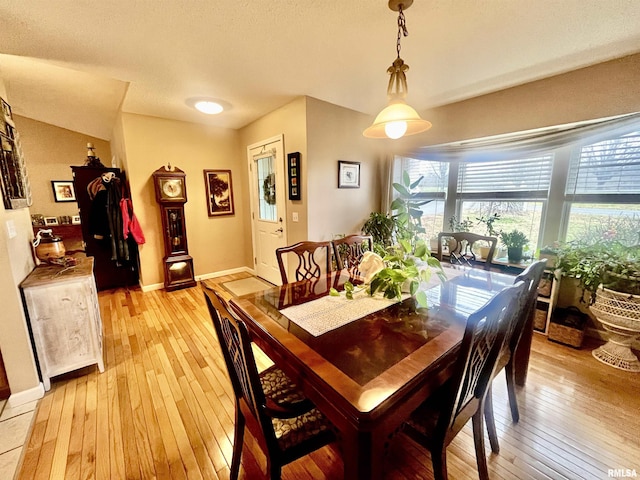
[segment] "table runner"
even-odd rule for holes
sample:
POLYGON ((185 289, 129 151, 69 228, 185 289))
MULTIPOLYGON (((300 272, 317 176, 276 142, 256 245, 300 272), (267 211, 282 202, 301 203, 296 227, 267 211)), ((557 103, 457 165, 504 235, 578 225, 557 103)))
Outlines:
MULTIPOLYGON (((343 291, 340 296, 327 296, 305 303, 280 310, 283 315, 313 336, 318 336, 394 304, 399 301, 395 299, 387 299, 379 295, 371 297, 363 289, 354 294, 354 300, 346 299, 343 291)), ((446 276, 450 279, 465 273, 463 269, 446 268, 446 276)), ((434 272, 425 288, 431 288, 441 282, 434 272)), ((407 298, 409 294, 404 294, 403 299, 407 298)))

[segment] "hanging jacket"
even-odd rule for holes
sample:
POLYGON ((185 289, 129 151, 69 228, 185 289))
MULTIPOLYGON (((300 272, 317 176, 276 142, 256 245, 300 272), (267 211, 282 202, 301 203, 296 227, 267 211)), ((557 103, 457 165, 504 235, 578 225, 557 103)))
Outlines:
POLYGON ((145 244, 145 239, 144 234, 138 220, 133 211, 131 199, 127 198, 121 198, 120 205, 123 221, 123 234, 125 239, 127 239, 130 233, 131 235, 138 245, 145 244))

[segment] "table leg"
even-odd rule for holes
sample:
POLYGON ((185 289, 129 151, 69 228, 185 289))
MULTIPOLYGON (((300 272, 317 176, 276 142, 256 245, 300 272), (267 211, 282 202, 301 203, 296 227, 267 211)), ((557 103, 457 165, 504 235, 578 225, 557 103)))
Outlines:
POLYGON ((382 480, 384 477, 384 441, 380 437, 383 435, 377 435, 373 432, 359 432, 356 431, 343 433, 344 470, 344 479, 373 480, 382 480))

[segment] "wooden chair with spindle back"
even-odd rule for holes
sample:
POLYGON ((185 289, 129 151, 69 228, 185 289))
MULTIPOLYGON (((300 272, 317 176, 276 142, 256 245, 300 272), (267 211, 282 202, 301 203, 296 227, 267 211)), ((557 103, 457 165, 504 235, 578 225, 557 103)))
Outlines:
POLYGON ((315 242, 311 241, 304 241, 293 245, 276 249, 276 255, 283 284, 291 283, 298 281, 313 279, 332 271, 331 265, 332 245, 330 241, 315 242), (283 256, 290 253, 289 257, 295 256, 298 262, 295 271, 295 279, 288 279, 287 271, 283 256))
POLYGON ((414 412, 404 426, 404 432, 415 441, 430 450, 435 480, 444 480, 448 478, 446 448, 468 421, 472 418, 474 440, 479 476, 481 480, 489 479, 484 446, 483 408, 486 394, 512 317, 512 309, 524 291, 524 284, 520 283, 504 289, 468 318, 459 353, 452 377, 414 412))
POLYGON ((281 479, 281 467, 334 441, 335 437, 334 429, 330 423, 298 389, 282 371, 274 366, 258 374, 247 328, 243 321, 223 314, 214 306, 219 300, 212 289, 204 289, 205 298, 221 348, 233 389, 235 400, 235 423, 232 461, 230 471, 230 480, 238 480, 245 426, 253 427, 254 436, 266 456, 268 476, 272 479, 281 479))
POLYGON ((356 271, 364 252, 369 251, 373 251, 373 240, 372 236, 352 234, 342 238, 332 240, 335 261, 338 269, 347 269, 351 271, 356 271))
POLYGON ((441 232, 438 236, 438 244, 436 256, 442 262, 444 257, 443 246, 443 240, 447 239, 450 240, 449 260, 451 264, 457 264, 465 266, 480 266, 486 270, 490 270, 497 244, 497 237, 484 236, 469 232, 441 232), (484 259, 484 263, 479 262, 474 250, 481 242, 489 246, 488 253, 484 259))

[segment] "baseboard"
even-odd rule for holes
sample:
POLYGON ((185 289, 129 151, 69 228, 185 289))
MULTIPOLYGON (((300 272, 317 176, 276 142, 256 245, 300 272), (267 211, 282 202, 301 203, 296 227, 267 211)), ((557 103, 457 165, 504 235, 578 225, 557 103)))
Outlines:
POLYGON ((156 283, 158 284, 145 285, 141 285, 141 290, 146 293, 152 291, 162 289, 164 288, 164 283, 156 283))
MULTIPOLYGON (((199 275, 195 277, 195 281, 200 281, 208 279, 213 278, 245 272, 254 275, 256 274, 254 270, 248 267, 239 267, 232 269, 226 270, 199 275)), ((154 290, 163 289, 165 284, 161 283, 158 283, 149 285, 141 286, 141 290, 144 292, 149 292, 154 290)))
POLYGON ((7 402, 10 407, 16 407, 40 399, 44 396, 45 392, 43 384, 39 383, 36 387, 13 394, 11 394, 7 402))

